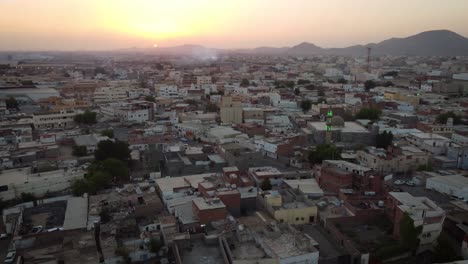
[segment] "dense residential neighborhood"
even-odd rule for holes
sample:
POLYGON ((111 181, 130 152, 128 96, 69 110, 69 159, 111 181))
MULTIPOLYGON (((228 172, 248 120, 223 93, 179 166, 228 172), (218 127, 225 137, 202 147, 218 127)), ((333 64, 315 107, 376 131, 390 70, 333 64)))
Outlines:
POLYGON ((235 51, 206 56, 122 52, 106 53, 29 52, 0 53, 0 227, 0 257, 30 263, 119 263, 282 264, 463 263, 468 254, 468 57, 372 55, 364 56, 267 54, 235 51))

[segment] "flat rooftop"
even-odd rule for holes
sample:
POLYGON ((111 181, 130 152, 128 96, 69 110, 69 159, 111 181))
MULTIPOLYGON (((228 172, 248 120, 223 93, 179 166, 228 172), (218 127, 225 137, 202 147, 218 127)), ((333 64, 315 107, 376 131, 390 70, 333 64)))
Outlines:
POLYGON ((208 210, 217 209, 226 208, 226 207, 222 201, 216 198, 217 199, 210 199, 208 200, 202 197, 198 197, 192 200, 196 207, 200 210, 208 210))
POLYGON ((192 242, 192 246, 190 250, 182 250, 180 254, 182 259, 182 264, 224 264, 224 261, 222 257, 220 248, 217 246, 218 244, 216 243, 216 246, 210 246, 205 244, 199 240, 195 240, 192 242))
MULTIPOLYGON (((337 130, 344 132, 353 133, 369 133, 369 131, 364 127, 355 122, 345 122, 344 126, 342 127, 332 127, 332 130, 336 131, 337 130)), ((309 122, 308 125, 318 131, 326 131, 327 127, 327 123, 325 122, 309 122)))

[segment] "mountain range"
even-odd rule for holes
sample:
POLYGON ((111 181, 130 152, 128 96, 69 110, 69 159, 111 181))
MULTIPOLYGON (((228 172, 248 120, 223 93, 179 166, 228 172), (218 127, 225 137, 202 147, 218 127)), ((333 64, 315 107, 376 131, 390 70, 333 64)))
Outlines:
POLYGON ((186 45, 153 49, 152 52, 163 54, 185 54, 203 57, 208 57, 214 54, 229 52, 253 54, 273 55, 280 56, 284 55, 295 56, 330 55, 365 56, 368 48, 371 48, 372 55, 395 55, 418 56, 447 56, 468 55, 468 38, 448 30, 433 30, 424 32, 404 38, 393 38, 382 41, 378 43, 371 43, 364 45, 358 45, 342 48, 322 48, 314 44, 306 42, 290 47, 261 47, 250 49, 241 49, 233 50, 213 49, 198 45, 186 45))

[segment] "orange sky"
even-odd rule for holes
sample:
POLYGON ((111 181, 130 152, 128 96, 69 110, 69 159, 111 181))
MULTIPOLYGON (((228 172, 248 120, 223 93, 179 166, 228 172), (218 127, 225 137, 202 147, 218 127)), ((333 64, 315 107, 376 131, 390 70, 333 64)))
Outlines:
POLYGON ((323 47, 340 47, 379 41, 392 37, 403 37, 426 30, 437 29, 449 29, 468 37, 468 0, 462 0, 265 0, 15 0, 0 0, 0 50, 76 50, 111 49, 131 47, 150 47, 156 43, 160 46, 167 46, 185 44, 199 44, 211 47, 228 48, 240 48, 262 46, 288 46, 307 41, 323 47))

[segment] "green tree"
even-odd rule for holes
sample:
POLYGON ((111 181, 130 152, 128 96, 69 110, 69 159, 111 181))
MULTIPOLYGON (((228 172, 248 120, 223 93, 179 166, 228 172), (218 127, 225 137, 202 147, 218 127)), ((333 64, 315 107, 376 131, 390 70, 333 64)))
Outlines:
POLYGON ((337 82, 341 84, 347 84, 348 82, 346 79, 342 78, 340 78, 337 82))
POLYGON ((441 235, 437 241, 437 245, 434 249, 434 253, 432 263, 444 263, 453 262, 458 260, 462 260, 463 259, 459 256, 457 252, 451 244, 449 239, 441 235))
POLYGON ((299 88, 295 88, 294 91, 294 93, 297 97, 300 93, 300 89, 299 88))
POLYGON ((81 196, 85 193, 90 193, 89 191, 89 187, 88 183, 86 179, 80 179, 73 181, 73 182, 71 186, 72 192, 74 196, 81 196))
POLYGON ((272 189, 272 185, 270 180, 271 179, 267 178, 263 180, 261 184, 261 189, 265 191, 270 190, 272 189))
POLYGON ((250 84, 249 80, 245 79, 242 79, 241 83, 240 84, 241 87, 248 87, 250 84))
POLYGON ((110 138, 114 138, 114 133, 113 129, 104 129, 106 130, 102 130, 100 134, 102 135, 100 136, 106 136, 110 138))
POLYGON ((212 103, 208 103, 206 107, 206 111, 209 112, 217 112, 219 111, 219 107, 216 104, 212 103))
POLYGON ((376 83, 372 80, 367 80, 364 84, 365 90, 368 91, 371 89, 375 88, 376 87, 376 83))
POLYGON ((311 101, 306 99, 307 100, 303 100, 300 104, 300 107, 303 111, 305 113, 310 110, 312 106, 312 102, 311 101))
POLYGON ((146 96, 145 97, 145 101, 151 102, 155 102, 155 97, 150 95, 146 96))
POLYGON ((25 192, 21 193, 21 201, 24 202, 31 202, 36 200, 36 198, 34 194, 32 193, 23 193, 25 192))
POLYGON ((100 190, 108 188, 112 180, 112 177, 108 172, 104 171, 95 171, 95 172, 88 176, 87 181, 88 179, 88 188, 89 192, 93 193, 99 190, 100 190))
POLYGON ((11 96, 9 97, 5 100, 5 102, 7 109, 14 109, 18 110, 19 109, 19 105, 16 99, 14 98, 16 97, 11 96))
POLYGON ((446 124, 448 119, 449 118, 453 118, 453 124, 457 125, 462 123, 461 116, 456 114, 452 111, 450 111, 443 113, 439 114, 436 118, 436 121, 441 124, 446 124))
POLYGON ((128 147, 128 144, 124 142, 116 140, 115 141, 109 140, 103 140, 105 141, 100 141, 97 146, 97 148, 95 152, 95 159, 99 161, 105 160, 110 158, 114 158, 123 161, 128 161, 130 158, 130 151, 128 147))
POLYGON ((382 113, 380 109, 372 107, 369 108, 365 107, 363 108, 361 108, 359 112, 355 115, 355 119, 365 119, 374 120, 372 121, 379 119, 379 118, 381 114, 382 113))
POLYGON ((317 146, 315 150, 313 150, 309 151, 308 155, 308 159, 309 161, 312 165, 317 164, 321 164, 323 160, 335 160, 340 158, 341 151, 333 144, 321 144, 317 146))
POLYGON ((97 114, 94 112, 87 110, 85 112, 81 114, 77 114, 74 118, 74 120, 76 123, 90 125, 94 124, 97 122, 96 119, 97 114))
POLYGON ((432 172, 433 170, 432 166, 429 162, 428 164, 424 164, 417 167, 417 171, 427 171, 432 172))
POLYGON ((376 147, 379 148, 387 149, 388 146, 391 145, 391 144, 393 140, 393 134, 390 132, 384 131, 384 132, 377 135, 376 138, 376 147))
POLYGON ((148 248, 149 248, 151 252, 156 253, 161 249, 162 245, 162 244, 159 240, 155 238, 151 238, 148 244, 148 248))
POLYGON ((305 79, 300 79, 297 81, 297 85, 301 85, 310 84, 310 81, 305 79))
POLYGON ((123 161, 113 158, 109 158, 108 159, 101 161, 97 161, 95 162, 89 167, 89 171, 93 174, 97 172, 103 172, 109 175, 113 178, 117 180, 127 180, 129 176, 127 163, 123 161))
POLYGON ((87 148, 88 147, 84 146, 75 145, 74 147, 73 145, 72 155, 76 156, 77 157, 82 157, 87 155, 88 154, 87 152, 87 148))
POLYGON ((403 246, 407 248, 413 252, 415 252, 419 246, 420 241, 419 236, 421 234, 422 230, 422 226, 415 227, 413 219, 410 217, 408 213, 405 213, 402 218, 400 222, 400 230, 399 228, 400 239, 403 246))
POLYGON ((385 87, 389 87, 394 85, 393 82, 389 81, 387 81, 382 85, 385 87))

